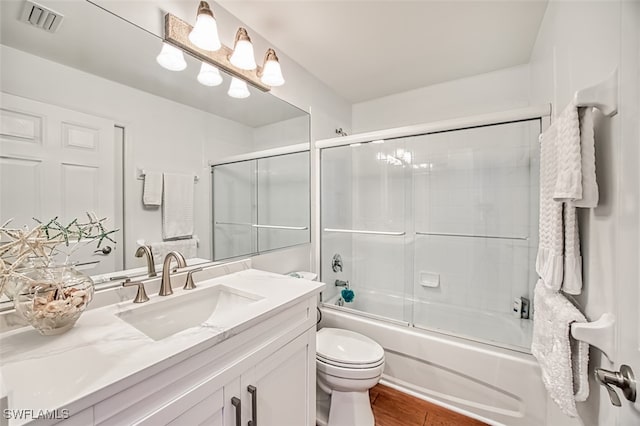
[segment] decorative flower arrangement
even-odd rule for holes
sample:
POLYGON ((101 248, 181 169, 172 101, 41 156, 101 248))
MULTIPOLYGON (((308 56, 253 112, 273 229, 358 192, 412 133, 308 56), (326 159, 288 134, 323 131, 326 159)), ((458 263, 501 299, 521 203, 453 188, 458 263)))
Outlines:
POLYGON ((91 300, 93 295, 93 283, 89 277, 77 271, 70 262, 72 256, 80 247, 96 242, 99 249, 105 240, 116 243, 110 236, 119 230, 107 230, 104 224, 108 218, 99 219, 95 213, 87 211, 88 221, 83 223, 75 219, 65 226, 60 223, 57 217, 45 222, 34 219, 38 224, 34 227, 13 228, 9 227, 11 220, 4 223, 0 228, 0 291, 13 300, 17 312, 21 315, 42 334, 58 334, 70 329, 91 300), (53 259, 64 255, 64 262, 60 265, 55 265, 53 259))

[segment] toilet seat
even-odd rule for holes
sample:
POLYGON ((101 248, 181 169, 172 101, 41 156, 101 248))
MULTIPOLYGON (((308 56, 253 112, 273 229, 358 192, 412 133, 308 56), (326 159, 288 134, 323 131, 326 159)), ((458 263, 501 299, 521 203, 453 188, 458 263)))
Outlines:
POLYGON ((384 367, 384 360, 377 365, 366 368, 362 368, 342 367, 325 363, 320 360, 316 359, 316 367, 319 374, 324 374, 342 379, 359 380, 369 380, 374 378, 378 379, 382 374, 384 367))
POLYGON ((374 367, 384 362, 384 350, 377 342, 363 335, 348 330, 332 328, 323 328, 316 333, 316 358, 321 362, 343 368, 351 368, 358 369, 374 367))
POLYGON ((356 364, 350 363, 338 362, 325 358, 318 354, 316 354, 316 359, 317 361, 325 364, 343 368, 359 369, 363 369, 374 368, 384 364, 384 357, 377 361, 372 363, 366 364, 356 364))

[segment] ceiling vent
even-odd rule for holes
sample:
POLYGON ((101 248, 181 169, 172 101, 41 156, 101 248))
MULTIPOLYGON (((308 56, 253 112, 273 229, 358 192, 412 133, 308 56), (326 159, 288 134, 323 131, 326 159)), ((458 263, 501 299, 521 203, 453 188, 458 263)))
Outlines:
POLYGON ((60 27, 64 16, 48 8, 31 1, 27 0, 24 5, 20 20, 24 22, 53 33, 60 27))

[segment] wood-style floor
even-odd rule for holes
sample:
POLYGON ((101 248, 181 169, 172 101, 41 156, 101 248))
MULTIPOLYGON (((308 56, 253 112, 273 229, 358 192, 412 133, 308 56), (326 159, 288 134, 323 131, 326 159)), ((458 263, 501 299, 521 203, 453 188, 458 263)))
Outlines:
POLYGON ((451 411, 436 405, 403 393, 389 387, 378 384, 369 391, 376 426, 476 426, 485 425, 485 423, 451 411))

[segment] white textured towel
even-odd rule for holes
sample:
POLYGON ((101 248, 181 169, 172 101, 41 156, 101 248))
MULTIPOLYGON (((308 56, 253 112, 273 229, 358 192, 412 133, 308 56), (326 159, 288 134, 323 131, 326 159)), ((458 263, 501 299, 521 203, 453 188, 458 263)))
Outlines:
POLYGON ((539 214, 539 245, 536 262, 536 271, 544 283, 549 289, 559 291, 562 285, 564 260, 563 255, 564 244, 563 231, 562 204, 553 200, 553 195, 557 179, 557 123, 553 123, 540 137, 541 148, 540 169, 540 191, 539 214))
POLYGON ((558 405, 562 412, 572 417, 578 417, 575 402, 585 401, 589 394, 588 371, 588 353, 589 345, 584 342, 574 340, 570 334, 570 327, 572 322, 586 322, 584 315, 560 293, 548 290, 539 280, 535 287, 534 300, 535 312, 533 330, 532 353, 537 359, 541 368, 543 382, 550 396, 558 405))
POLYGON ((151 243, 152 250, 155 264, 161 264, 168 253, 172 251, 179 251, 186 259, 195 258, 197 257, 197 238, 188 238, 179 240, 151 243))
POLYGON ((163 178, 164 183, 163 196, 162 232, 164 240, 188 237, 193 236, 194 224, 194 174, 164 173, 163 178))
POLYGON ((146 206, 160 206, 162 202, 163 178, 162 173, 158 172, 150 172, 146 171, 144 175, 143 196, 143 204, 146 206))
POLYGON ((589 107, 578 108, 572 101, 557 119, 557 131, 558 145, 557 158, 558 168, 556 185, 553 196, 554 200, 561 202, 572 202, 577 207, 585 207, 589 208, 596 207, 598 203, 598 189, 595 171, 595 145, 593 123, 593 109, 589 107))

